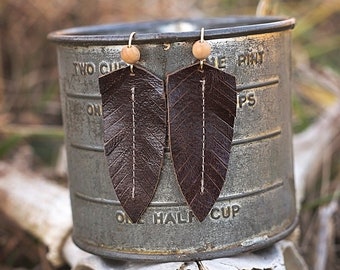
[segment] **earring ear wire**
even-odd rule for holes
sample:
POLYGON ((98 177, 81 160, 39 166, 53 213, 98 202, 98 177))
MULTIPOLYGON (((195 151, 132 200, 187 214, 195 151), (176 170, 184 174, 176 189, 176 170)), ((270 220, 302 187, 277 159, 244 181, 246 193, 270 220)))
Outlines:
POLYGON ((121 58, 122 60, 130 65, 130 70, 132 74, 133 72, 133 65, 140 60, 140 52, 138 48, 136 46, 132 45, 132 41, 133 37, 136 33, 137 32, 132 32, 129 37, 128 45, 122 48, 121 53, 121 58))
POLYGON ((132 42, 133 36, 137 33, 135 32, 131 32, 130 37, 129 35, 128 47, 131 48, 132 46, 132 42))
POLYGON ((193 56, 199 60, 200 60, 200 68, 203 69, 203 65, 204 61, 211 53, 211 46, 208 42, 204 40, 204 28, 201 28, 201 31, 200 40, 196 41, 193 45, 192 50, 193 56))

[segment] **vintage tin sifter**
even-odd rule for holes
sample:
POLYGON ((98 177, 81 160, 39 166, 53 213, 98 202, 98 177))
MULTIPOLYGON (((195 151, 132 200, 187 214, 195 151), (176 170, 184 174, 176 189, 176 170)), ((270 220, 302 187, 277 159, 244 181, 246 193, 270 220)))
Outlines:
MULTIPOLYGON (((82 27, 53 32, 48 38, 58 44, 58 57, 62 106, 68 159, 71 198, 74 224, 73 239, 78 246, 87 251, 110 258, 164 261, 178 261, 206 259, 232 255, 265 247, 286 236, 292 231, 297 223, 294 193, 290 93, 290 58, 291 42, 290 33, 295 20, 275 17, 230 17, 211 19, 166 21, 82 27), (139 48, 141 55, 139 66, 158 77, 161 82, 165 81, 167 75, 193 64, 195 60, 191 53, 191 46, 199 38, 201 27, 205 28, 204 37, 211 46, 211 53, 206 60, 206 64, 235 77, 235 100, 236 112, 229 161, 224 184, 216 200, 205 217, 201 219, 189 206, 177 181, 178 173, 174 165, 173 150, 169 145, 169 137, 177 135, 167 129, 161 159, 161 170, 154 194, 145 211, 133 222, 122 206, 122 201, 113 188, 108 165, 104 152, 105 131, 103 124, 107 107, 103 106, 99 79, 127 65, 120 58, 120 50, 128 43, 131 31, 136 33, 132 42, 139 48)), ((113 102, 121 98, 118 93, 112 96, 113 102)), ((172 105, 164 110, 173 110, 172 105)))

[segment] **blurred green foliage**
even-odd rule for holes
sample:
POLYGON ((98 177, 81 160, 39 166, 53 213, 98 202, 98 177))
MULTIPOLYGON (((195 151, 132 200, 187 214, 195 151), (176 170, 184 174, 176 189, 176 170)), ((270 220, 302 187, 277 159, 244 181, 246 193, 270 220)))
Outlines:
POLYGON ((22 136, 18 134, 13 134, 15 135, 7 136, 1 139, 0 144, 0 159, 4 157, 6 154, 19 145, 22 141, 22 136))

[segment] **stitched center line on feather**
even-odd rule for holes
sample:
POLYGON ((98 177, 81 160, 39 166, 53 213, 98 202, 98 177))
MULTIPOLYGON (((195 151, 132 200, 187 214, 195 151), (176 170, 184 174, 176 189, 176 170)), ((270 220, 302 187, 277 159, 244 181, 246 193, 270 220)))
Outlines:
POLYGON ((206 138, 205 125, 206 127, 205 118, 205 79, 199 81, 202 83, 202 154, 201 152, 202 159, 201 178, 201 194, 205 193, 204 192, 204 182, 205 164, 205 144, 206 138))
POLYGON ((132 199, 136 198, 135 197, 135 179, 136 161, 136 131, 135 112, 135 87, 132 87, 131 90, 132 111, 132 199))

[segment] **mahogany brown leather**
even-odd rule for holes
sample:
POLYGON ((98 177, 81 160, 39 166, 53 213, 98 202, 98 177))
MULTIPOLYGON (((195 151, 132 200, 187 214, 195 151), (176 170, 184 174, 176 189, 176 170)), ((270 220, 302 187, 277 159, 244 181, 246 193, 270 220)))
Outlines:
POLYGON ((168 75, 167 80, 167 87, 169 120, 170 147, 175 170, 180 188, 188 204, 199 221, 203 221, 218 198, 226 177, 233 133, 234 120, 236 115, 236 108, 237 98, 235 77, 204 63, 202 70, 198 63, 168 75), (204 102, 202 93, 203 81, 204 79, 204 102), (203 185, 202 185, 202 170, 204 175, 203 185), (203 109, 204 111, 204 124, 203 121, 203 109), (203 126, 205 131, 203 137, 203 126))
POLYGON ((100 91, 102 96, 103 114, 103 123, 104 129, 103 133, 105 153, 109 169, 109 173, 117 196, 127 214, 134 223, 138 221, 152 200, 158 184, 163 160, 166 132, 166 106, 163 81, 141 67, 134 66, 132 74, 129 67, 118 70, 99 78, 100 91), (134 99, 132 96, 132 88, 134 88, 134 99))

